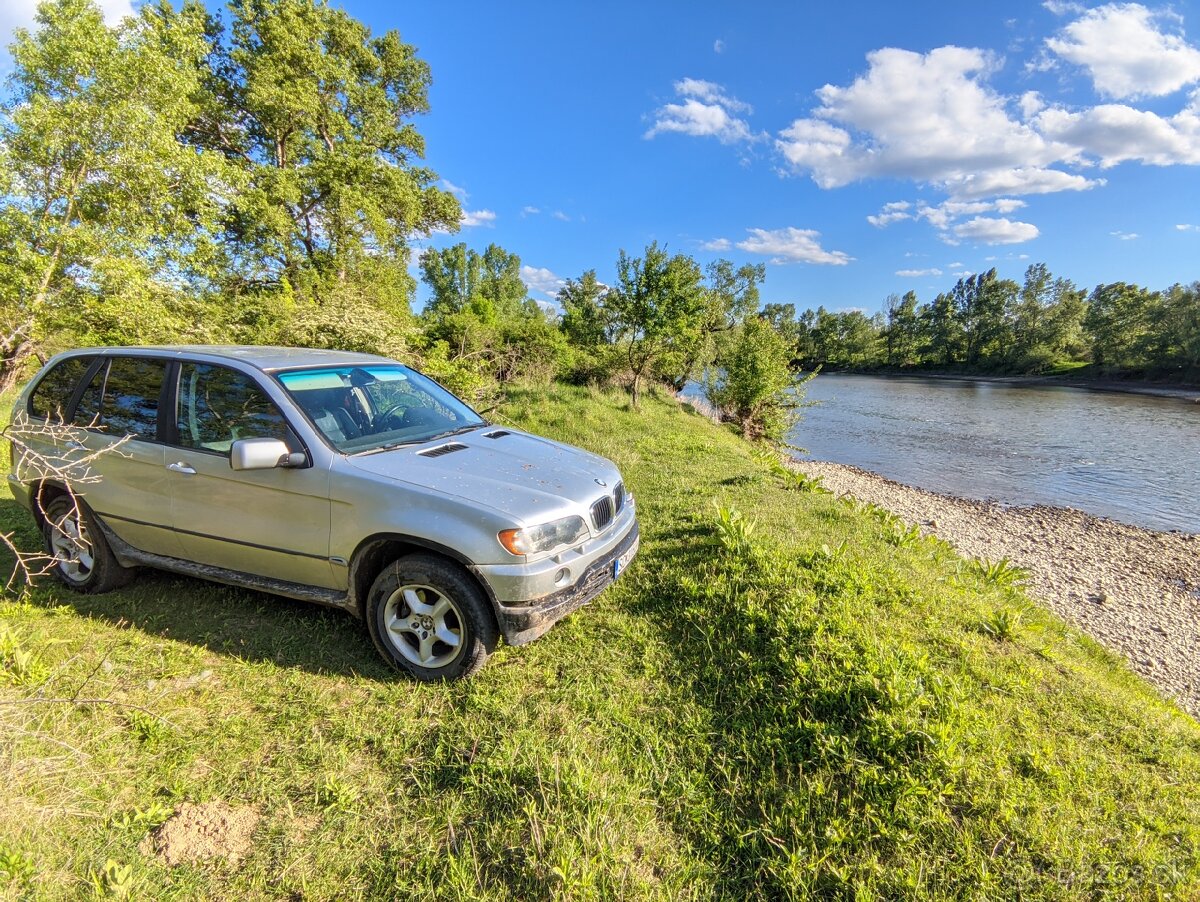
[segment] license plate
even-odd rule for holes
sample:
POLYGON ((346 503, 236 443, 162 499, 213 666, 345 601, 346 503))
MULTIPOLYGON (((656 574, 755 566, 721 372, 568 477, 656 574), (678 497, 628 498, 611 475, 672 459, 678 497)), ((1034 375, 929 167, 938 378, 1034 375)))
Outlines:
POLYGON ((631 547, 616 559, 613 564, 613 578, 618 577, 626 568, 638 551, 640 543, 640 537, 634 541, 631 547))

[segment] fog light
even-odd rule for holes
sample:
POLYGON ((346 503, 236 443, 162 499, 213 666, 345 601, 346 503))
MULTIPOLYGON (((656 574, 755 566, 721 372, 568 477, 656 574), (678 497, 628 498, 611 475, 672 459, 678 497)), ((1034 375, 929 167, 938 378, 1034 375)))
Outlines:
POLYGON ((562 568, 554 575, 554 585, 557 587, 563 587, 569 583, 571 574, 568 568, 562 568))

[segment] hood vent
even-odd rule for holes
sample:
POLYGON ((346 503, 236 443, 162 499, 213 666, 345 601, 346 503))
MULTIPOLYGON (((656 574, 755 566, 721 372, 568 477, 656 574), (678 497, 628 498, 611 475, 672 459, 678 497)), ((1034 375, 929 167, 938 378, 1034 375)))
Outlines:
POLYGON ((419 456, 431 458, 443 456, 458 451, 466 450, 468 446, 461 443, 451 442, 418 452, 419 456))
POLYGON ((485 433, 484 432, 483 437, 491 439, 498 439, 510 435, 511 433, 505 430, 497 430, 485 433))

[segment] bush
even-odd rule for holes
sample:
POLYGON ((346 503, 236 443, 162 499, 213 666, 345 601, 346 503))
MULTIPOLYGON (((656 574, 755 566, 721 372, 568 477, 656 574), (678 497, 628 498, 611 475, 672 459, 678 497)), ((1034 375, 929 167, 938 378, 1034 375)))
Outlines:
POLYGON ((740 326, 718 355, 715 370, 706 378, 705 395, 726 417, 735 421, 746 439, 781 442, 798 421, 804 405, 804 386, 816 373, 801 377, 791 370, 792 347, 766 320, 752 316, 740 326))

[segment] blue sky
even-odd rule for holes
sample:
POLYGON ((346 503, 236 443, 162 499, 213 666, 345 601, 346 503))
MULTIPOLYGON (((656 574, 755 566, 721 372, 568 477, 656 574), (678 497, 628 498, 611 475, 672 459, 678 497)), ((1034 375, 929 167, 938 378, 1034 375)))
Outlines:
MULTIPOLYGON (((343 6, 378 32, 396 27, 432 66, 431 113, 417 122, 428 143, 428 161, 462 199, 467 216, 461 233, 420 242, 439 246, 461 240, 480 249, 493 241, 521 255, 533 296, 548 298, 561 281, 593 268, 610 281, 620 247, 636 255, 653 239, 705 262, 716 257, 768 264, 763 300, 876 311, 889 293, 913 289, 926 301, 964 274, 992 267, 1018 280, 1029 263, 1040 262, 1083 286, 1124 279, 1157 288, 1200 278, 1200 5, 1043 3, 633 4, 446 2, 407 5, 351 0, 343 6)), ((0 28, 12 28, 30 0, 6 0, 0 28)), ((127 0, 104 0, 116 15, 127 0)))

